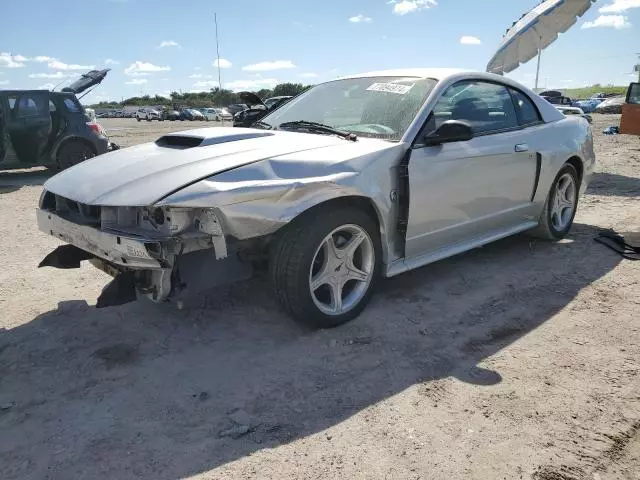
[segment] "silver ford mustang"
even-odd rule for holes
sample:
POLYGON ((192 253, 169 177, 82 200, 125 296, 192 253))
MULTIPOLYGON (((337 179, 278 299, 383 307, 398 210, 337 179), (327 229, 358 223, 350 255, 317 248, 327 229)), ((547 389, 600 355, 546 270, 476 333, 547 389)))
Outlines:
POLYGON ((66 242, 43 260, 41 266, 76 269, 84 259, 115 277, 98 298, 97 307, 121 304, 145 296, 155 301, 179 300, 188 293, 203 293, 215 285, 248 277, 256 266, 267 265, 276 300, 296 319, 314 327, 334 327, 356 317, 364 308, 380 276, 390 277, 525 230, 552 241, 566 236, 571 227, 580 194, 586 187, 595 163, 590 125, 580 116, 567 117, 532 91, 509 79, 491 74, 446 69, 410 69, 357 75, 317 85, 263 118, 252 128, 206 128, 165 135, 154 142, 116 151, 84 162, 51 178, 45 185, 37 214, 39 229, 66 242))

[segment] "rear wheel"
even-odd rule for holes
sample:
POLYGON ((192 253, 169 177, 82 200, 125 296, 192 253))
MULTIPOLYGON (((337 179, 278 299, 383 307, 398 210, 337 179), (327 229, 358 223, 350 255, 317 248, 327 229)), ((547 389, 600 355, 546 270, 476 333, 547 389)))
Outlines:
POLYGON ((329 328, 338 326, 357 317, 369 301, 377 280, 381 263, 381 246, 376 222, 364 211, 352 206, 331 211, 325 210, 312 216, 308 216, 288 226, 274 245, 270 263, 271 281, 277 299, 284 309, 299 322, 314 328, 329 328))
POLYGON ((63 170, 95 156, 95 153, 91 147, 85 142, 76 140, 77 141, 70 141, 62 145, 58 151, 57 160, 58 167, 63 170))
POLYGON ((539 225, 529 233, 540 238, 552 240, 558 240, 563 238, 570 232, 577 209, 579 189, 579 176, 575 168, 569 164, 565 164, 559 172, 552 185, 546 201, 539 225))
POLYGON ((136 117, 137 121, 140 122, 141 120, 141 118, 140 117, 136 117))

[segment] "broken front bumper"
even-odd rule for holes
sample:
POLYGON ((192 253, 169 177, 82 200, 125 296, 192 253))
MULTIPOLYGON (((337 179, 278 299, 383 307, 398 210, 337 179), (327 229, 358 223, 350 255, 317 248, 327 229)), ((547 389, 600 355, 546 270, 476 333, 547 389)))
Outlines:
POLYGON ((38 228, 42 231, 75 246, 111 263, 129 268, 142 269, 162 269, 167 267, 159 257, 164 248, 160 241, 141 237, 136 237, 104 232, 93 227, 81 225, 68 221, 53 213, 38 208, 37 213, 38 228))
POLYGON ((50 253, 39 265, 65 269, 79 268, 81 261, 88 260, 96 267, 115 278, 105 288, 97 302, 97 308, 118 305, 136 300, 136 292, 144 295, 156 302, 184 296, 188 293, 205 291, 215 286, 248 278, 252 275, 251 265, 239 262, 235 256, 227 258, 227 245, 223 235, 204 234, 212 229, 203 216, 200 226, 201 232, 191 236, 156 239, 100 230, 92 226, 76 224, 48 211, 39 209, 37 215, 39 229, 67 243, 50 253))

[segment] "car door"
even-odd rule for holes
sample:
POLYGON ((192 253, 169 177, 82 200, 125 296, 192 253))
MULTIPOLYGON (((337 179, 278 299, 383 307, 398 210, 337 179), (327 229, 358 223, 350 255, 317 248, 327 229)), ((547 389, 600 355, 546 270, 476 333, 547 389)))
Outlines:
POLYGON ((41 161, 47 146, 51 132, 52 124, 49 108, 49 92, 39 92, 33 91, 20 93, 11 112, 8 128, 12 145, 20 162, 25 163, 36 163, 41 161))
POLYGON ((536 157, 524 140, 516 105, 508 88, 501 84, 472 80, 466 80, 452 85, 437 102, 411 151, 408 168, 409 188, 409 215, 407 225, 405 254, 408 259, 434 254, 439 250, 465 244, 531 221, 532 195, 537 173, 536 157), (432 133, 445 121, 450 119, 464 121, 471 125, 474 134, 472 140, 446 143, 430 147, 420 140, 432 133))

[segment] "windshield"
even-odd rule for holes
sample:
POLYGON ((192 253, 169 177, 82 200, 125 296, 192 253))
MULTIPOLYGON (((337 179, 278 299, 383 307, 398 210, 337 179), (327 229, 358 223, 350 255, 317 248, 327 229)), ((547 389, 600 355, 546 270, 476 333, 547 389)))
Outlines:
POLYGON ((433 79, 410 77, 366 77, 333 81, 315 86, 282 106, 272 113, 263 118, 262 122, 269 124, 276 128, 282 123, 302 120, 321 123, 359 136, 377 138, 394 141, 399 141, 413 120, 437 81, 433 79))

